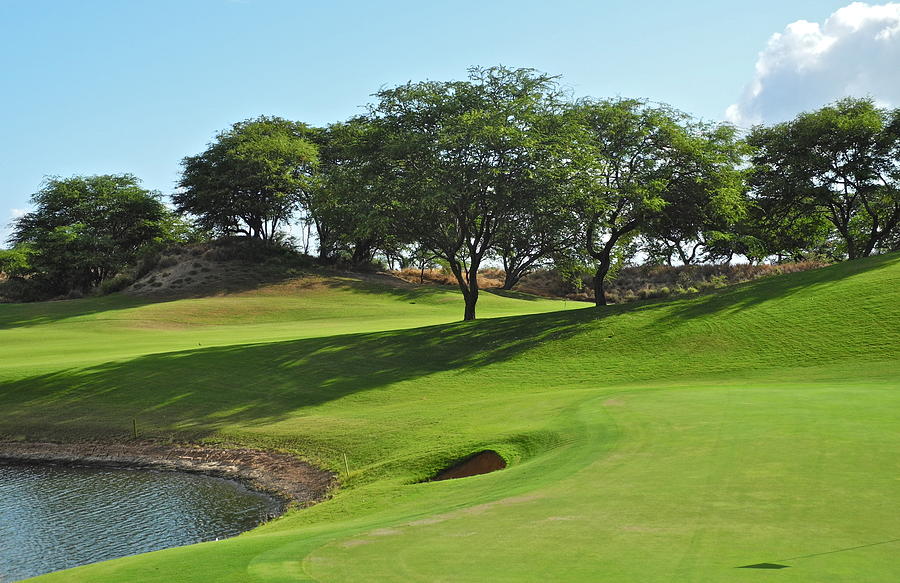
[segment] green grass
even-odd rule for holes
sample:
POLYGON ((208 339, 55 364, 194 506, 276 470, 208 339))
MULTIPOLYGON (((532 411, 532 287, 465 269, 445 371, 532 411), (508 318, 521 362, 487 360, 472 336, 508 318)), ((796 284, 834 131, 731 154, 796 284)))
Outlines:
POLYGON ((672 301, 572 310, 570 304, 483 295, 479 322, 450 324, 462 311, 458 295, 442 290, 400 290, 345 281, 203 299, 147 304, 116 297, 27 306, 1 306, 0 431, 10 436, 65 439, 127 435, 133 417, 145 436, 201 439, 292 451, 342 473, 343 485, 326 503, 295 512, 234 539, 146 554, 48 575, 46 581, 634 581, 743 582, 776 577, 781 581, 890 581, 899 578, 900 434, 900 256, 894 254, 756 282, 710 294, 672 301), (482 448, 496 449, 512 463, 505 471, 461 480, 419 483, 450 461, 482 448), (736 567, 763 562, 788 564, 790 569, 763 571, 736 567), (352 469, 343 476, 343 453, 352 469))

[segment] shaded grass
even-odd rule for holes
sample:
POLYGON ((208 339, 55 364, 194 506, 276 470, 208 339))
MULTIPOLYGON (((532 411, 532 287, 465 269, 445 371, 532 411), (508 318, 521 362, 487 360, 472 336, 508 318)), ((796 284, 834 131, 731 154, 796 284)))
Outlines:
MULTIPOLYGON (((426 288, 397 291, 395 286, 345 277, 310 276, 287 283, 233 295, 159 301, 117 295, 100 298, 36 304, 0 304, 0 334, 5 350, 0 362, 0 380, 42 372, 57 372, 63 368, 101 363, 153 353, 188 350, 193 348, 242 344, 407 328, 459 321, 462 308, 459 292, 426 288)), ((486 295, 479 304, 479 315, 484 318, 569 309, 581 306, 548 300, 524 302, 486 295)))
POLYGON ((463 323, 398 332, 340 335, 270 343, 225 346, 155 354, 83 368, 67 369, 7 382, 0 396, 0 421, 5 427, 34 436, 47 426, 51 434, 64 427, 69 435, 79 431, 85 435, 127 433, 134 417, 140 418, 145 432, 190 430, 191 437, 204 436, 228 424, 268 424, 291 416, 295 410, 317 405, 368 390, 447 371, 464 372, 502 362, 552 339, 558 340, 577 331, 581 322, 551 314, 536 320, 521 317, 489 320, 473 325, 463 323), (48 424, 48 415, 55 410, 61 413, 48 424), (473 352, 473 344, 483 347, 473 352))
POLYGON ((6 329, 24 326, 34 326, 116 310, 130 308, 148 304, 148 300, 144 299, 117 294, 118 295, 84 299, 26 303, 16 303, 0 304, 0 329, 6 329))

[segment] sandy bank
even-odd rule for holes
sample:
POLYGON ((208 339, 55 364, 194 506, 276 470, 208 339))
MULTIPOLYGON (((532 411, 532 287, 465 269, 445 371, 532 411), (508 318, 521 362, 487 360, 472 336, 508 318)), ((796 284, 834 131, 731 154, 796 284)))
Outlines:
POLYGON ((238 480, 255 489, 275 495, 286 502, 307 506, 322 500, 336 483, 335 475, 287 454, 248 449, 228 449, 186 444, 171 445, 148 442, 111 443, 86 443, 0 442, 0 460, 33 461, 71 465, 84 465, 116 467, 152 468, 162 470, 194 472, 238 480))

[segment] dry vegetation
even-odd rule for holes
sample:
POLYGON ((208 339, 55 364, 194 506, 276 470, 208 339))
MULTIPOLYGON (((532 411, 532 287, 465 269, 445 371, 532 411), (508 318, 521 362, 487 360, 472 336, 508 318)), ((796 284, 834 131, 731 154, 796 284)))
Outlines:
MULTIPOLYGON (((751 265, 643 266, 627 267, 620 270, 617 277, 608 284, 607 299, 610 303, 625 303, 642 299, 668 297, 713 289, 775 275, 798 272, 824 267, 826 263, 817 260, 775 265, 751 265)), ((593 299, 591 276, 584 276, 580 285, 564 280, 554 269, 542 269, 526 276, 514 289, 518 291, 546 297, 564 297, 569 299, 587 301, 593 299)), ((405 269, 391 274, 412 283, 431 285, 457 285, 453 275, 438 269, 431 270, 405 269)), ((490 268, 479 272, 479 285, 485 289, 501 287, 505 278, 502 269, 490 268)))
MULTIPOLYGON (((623 303, 650 298, 658 298, 692 293, 713 289, 775 275, 805 271, 826 266, 826 262, 806 261, 776 265, 752 265, 748 264, 728 265, 670 266, 642 266, 623 268, 607 288, 607 300, 613 303, 623 303)), ((594 296, 588 279, 580 295, 586 298, 594 296)))
MULTIPOLYGON (((443 285, 458 286, 457 282, 453 274, 448 271, 437 269, 427 269, 423 270, 415 268, 407 268, 402 270, 390 271, 392 275, 410 283, 421 285, 443 285)), ((497 288, 502 286, 504 281, 504 274, 502 270, 493 268, 479 270, 479 285, 483 288, 497 288)))

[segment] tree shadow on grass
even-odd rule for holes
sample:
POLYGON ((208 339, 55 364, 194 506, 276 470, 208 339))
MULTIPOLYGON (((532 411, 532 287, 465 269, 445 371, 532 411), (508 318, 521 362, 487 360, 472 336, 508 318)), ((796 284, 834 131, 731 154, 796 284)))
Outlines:
POLYGON ((81 369, 70 369, 7 383, 0 389, 0 433, 85 435, 130 433, 133 417, 144 429, 153 428, 159 433, 186 433, 196 436, 207 435, 223 425, 240 424, 249 426, 282 420, 303 409, 356 393, 444 371, 466 371, 505 361, 540 344, 577 334, 586 322, 597 317, 588 310, 488 320, 390 332, 347 335, 271 343, 207 348, 181 352, 148 355, 124 362, 113 362, 81 369))
POLYGON ((729 314, 772 300, 832 284, 864 272, 889 267, 900 261, 899 253, 839 264, 829 268, 760 280, 721 292, 668 304, 653 302, 477 321, 406 330, 199 349, 188 351, 148 355, 126 361, 41 375, 5 383, 0 389, 0 433, 37 432, 93 435, 105 433, 130 433, 132 418, 139 418, 141 425, 163 431, 206 435, 227 424, 253 425, 273 422, 295 415, 298 411, 353 394, 445 371, 469 371, 508 360, 541 344, 566 338, 592 328, 590 322, 626 313, 662 308, 653 326, 663 323, 675 325, 694 317, 729 314))
POLYGON ((570 301, 574 303, 582 303, 586 306, 591 304, 588 302, 583 302, 575 300, 568 300, 564 298, 552 298, 544 297, 524 292, 512 290, 505 290, 501 288, 486 288, 481 290, 483 292, 503 297, 528 301, 538 301, 542 300, 547 301, 570 301))
POLYGON ((0 330, 21 327, 42 325, 67 319, 123 309, 128 309, 162 301, 157 298, 143 298, 117 294, 109 296, 79 299, 23 303, 12 303, 0 304, 0 330))
POLYGON ((319 277, 306 280, 289 281, 283 282, 293 288, 298 289, 311 289, 324 287, 331 289, 391 297, 403 301, 415 301, 437 296, 443 296, 448 293, 460 295, 460 311, 462 311, 462 298, 458 287, 428 284, 417 285, 387 274, 366 274, 351 272, 322 272, 314 275, 319 277))

